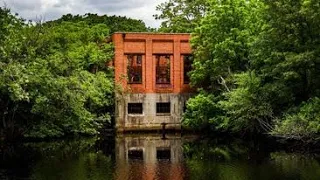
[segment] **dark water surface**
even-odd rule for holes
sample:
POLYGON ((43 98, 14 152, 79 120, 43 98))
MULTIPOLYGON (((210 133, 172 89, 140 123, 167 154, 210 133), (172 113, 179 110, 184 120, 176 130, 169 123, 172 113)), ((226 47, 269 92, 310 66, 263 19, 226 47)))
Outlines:
POLYGON ((196 179, 203 180, 209 179, 226 180, 274 180, 278 179, 315 180, 320 180, 320 155, 314 154, 291 153, 280 150, 275 150, 270 144, 263 142, 252 142, 240 140, 204 139, 199 139, 193 136, 167 135, 164 140, 161 135, 154 134, 152 135, 123 135, 105 139, 99 138, 68 140, 50 142, 1 145, 0 158, 0 179, 33 179, 40 180, 45 179, 64 180, 111 179, 124 180, 128 179, 135 180, 151 180, 155 179, 164 180, 196 179))

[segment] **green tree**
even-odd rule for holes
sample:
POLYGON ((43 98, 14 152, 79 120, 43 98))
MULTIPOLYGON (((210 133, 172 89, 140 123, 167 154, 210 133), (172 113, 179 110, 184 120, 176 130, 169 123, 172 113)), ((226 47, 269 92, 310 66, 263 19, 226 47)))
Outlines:
POLYGON ((91 26, 84 22, 62 22, 58 24, 40 24, 36 25, 24 24, 22 20, 17 17, 11 15, 9 10, 5 10, 1 9, 1 15, 10 20, 2 22, 4 29, 4 39, 0 45, 1 49, 0 58, 0 97, 2 126, 1 127, 2 134, 6 134, 12 137, 13 133, 22 134, 28 137, 57 137, 69 134, 77 134, 82 133, 89 134, 93 134, 97 133, 98 128, 102 126, 103 122, 110 120, 110 114, 113 110, 113 77, 111 69, 106 67, 106 62, 112 58, 113 54, 111 44, 107 43, 106 39, 109 35, 109 30, 106 25, 100 24, 91 26))
POLYGON ((19 129, 15 128, 16 124, 14 120, 19 112, 19 108, 25 105, 20 102, 29 101, 28 94, 25 90, 24 92, 24 87, 27 82, 26 67, 19 62, 24 60, 26 56, 26 51, 23 49, 25 40, 23 37, 25 25, 23 20, 16 16, 11 14, 9 9, 4 8, 0 7, 0 117, 1 121, 0 130, 0 136, 4 136, 6 134, 11 137, 13 137, 19 129))
POLYGON ((259 1, 255 0, 248 1, 244 0, 233 0, 219 1, 213 0, 209 2, 210 8, 206 15, 202 20, 199 27, 194 31, 192 38, 192 46, 194 50, 195 59, 193 65, 194 70, 192 71, 191 76, 192 84, 198 87, 201 87, 207 90, 230 91, 229 82, 233 74, 236 73, 245 71, 250 68, 250 59, 249 54, 250 48, 255 37, 260 31, 262 27, 259 17, 261 16, 260 12, 263 6, 259 1))
POLYGON ((64 135, 66 133, 80 133, 93 134, 97 133, 97 128, 102 125, 101 122, 109 119, 109 115, 102 109, 112 105, 113 86, 111 72, 106 73, 105 63, 112 58, 112 48, 110 44, 105 43, 105 39, 110 34, 107 26, 100 24, 90 27, 87 23, 83 22, 74 23, 70 22, 63 22, 58 25, 46 27, 40 30, 40 36, 36 45, 35 51, 40 53, 35 54, 36 58, 32 62, 28 63, 29 67, 33 74, 38 74, 30 79, 30 84, 29 88, 33 91, 33 101, 32 112, 40 117, 40 121, 35 124, 32 123, 32 127, 26 136, 37 137, 64 135))
POLYGON ((319 113, 320 105, 320 99, 317 97, 315 97, 306 102, 301 103, 299 107, 292 108, 289 112, 287 112, 283 118, 277 120, 277 124, 272 132, 273 135, 278 136, 289 138, 300 139, 309 139, 311 138, 316 139, 320 139, 316 136, 320 134, 320 111, 319 113))
POLYGON ((187 101, 187 107, 183 120, 183 125, 186 127, 191 127, 195 129, 204 129, 209 127, 210 126, 216 130, 223 130, 224 128, 224 121, 226 120, 223 115, 225 113, 221 107, 218 103, 221 98, 217 97, 212 94, 202 91, 194 97, 187 101))
MULTIPOLYGON (((194 50, 195 59, 193 63, 193 71, 190 73, 193 86, 197 87, 205 91, 208 96, 214 95, 215 99, 209 107, 205 101, 199 101, 197 96, 189 100, 190 104, 196 104, 198 114, 205 114, 210 126, 214 126, 216 130, 229 130, 237 132, 257 132, 269 125, 267 123, 272 113, 272 109, 261 100, 265 100, 258 95, 261 90, 255 89, 261 85, 260 79, 253 73, 244 73, 252 70, 250 51, 257 36, 262 29, 263 25, 261 18, 264 4, 257 0, 245 1, 247 0, 235 0, 217 1, 213 0, 208 2, 210 7, 199 26, 192 35, 192 46, 194 50), (256 107, 257 102, 261 105, 256 107), (264 113, 259 111, 264 109, 264 113)), ((192 121, 188 112, 193 110, 192 106, 188 106, 189 108, 185 116, 189 123, 192 121)), ((199 121, 195 116, 193 121, 197 122, 199 121)))
POLYGON ((227 121, 225 124, 226 128, 234 132, 261 133, 269 132, 272 130, 272 126, 270 123, 273 117, 273 110, 268 100, 269 99, 267 91, 262 85, 261 79, 253 72, 248 71, 240 74, 235 74, 235 82, 238 87, 229 92, 224 93, 225 98, 227 99, 217 102, 221 105, 221 109, 225 109, 226 114, 225 114, 227 121))
POLYGON ((207 0, 169 0, 169 1, 162 3, 156 7, 156 10, 161 12, 158 14, 154 15, 155 19, 162 20, 161 26, 159 30, 160 32, 183 33, 189 33, 193 32, 202 18, 206 13, 208 6, 207 0))
POLYGON ((146 27, 145 23, 141 20, 134 19, 125 17, 126 16, 118 16, 112 15, 114 16, 102 15, 100 16, 96 14, 86 13, 88 14, 82 15, 75 15, 67 14, 56 20, 47 23, 50 23, 48 24, 55 23, 59 23, 67 21, 69 22, 73 22, 75 23, 83 21, 87 23, 88 25, 93 26, 98 24, 102 24, 106 25, 109 29, 110 33, 111 34, 115 32, 143 32, 152 31, 152 28, 146 27))
MULTIPOLYGON (((271 132, 280 136, 297 137, 314 137, 318 132, 318 124, 316 109, 318 109, 319 84, 320 54, 319 48, 320 42, 320 22, 320 2, 312 0, 289 0, 271 1, 267 0, 261 1, 256 0, 248 1, 241 0, 233 1, 210 1, 210 8, 193 35, 192 43, 195 53, 194 69, 191 73, 192 84, 205 90, 207 94, 213 94, 218 98, 217 105, 213 105, 212 112, 217 107, 221 108, 227 121, 223 121, 231 130, 240 131, 271 132), (272 126, 271 119, 275 119, 276 127, 272 126)), ((203 108, 201 111, 206 115, 209 110, 203 108)), ((215 117, 221 117, 221 114, 215 114, 211 119, 215 117)), ((202 107, 200 102, 196 107, 202 107)))
POLYGON ((254 67, 261 76, 265 86, 267 86, 273 97, 269 102, 271 103, 275 113, 279 117, 276 121, 277 125, 275 129, 275 134, 291 137, 310 137, 318 132, 316 128, 319 124, 312 109, 318 109, 317 98, 319 96, 320 80, 319 74, 320 64, 320 53, 319 49, 320 43, 320 26, 319 22, 320 14, 320 2, 312 0, 300 0, 296 1, 290 0, 281 0, 276 2, 265 0, 266 7, 263 18, 265 22, 265 28, 259 36, 252 51, 254 61, 252 63, 254 67))
POLYGON ((266 2, 267 7, 264 13, 265 14, 264 19, 266 23, 265 29, 259 37, 256 43, 257 50, 255 53, 256 57, 254 62, 255 68, 259 70, 263 75, 266 82, 271 83, 276 86, 282 86, 286 87, 286 96, 278 100, 285 101, 293 105, 301 103, 318 94, 319 88, 319 75, 318 71, 320 67, 320 53, 319 49, 320 43, 320 27, 319 23, 320 13, 320 3, 317 1, 301 0, 297 1, 285 0, 275 2, 267 1, 266 2))

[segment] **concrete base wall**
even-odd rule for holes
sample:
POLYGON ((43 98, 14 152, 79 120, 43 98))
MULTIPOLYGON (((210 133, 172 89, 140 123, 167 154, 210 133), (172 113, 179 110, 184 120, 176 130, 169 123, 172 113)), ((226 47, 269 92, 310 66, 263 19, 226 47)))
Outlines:
POLYGON ((145 93, 147 94, 139 93, 134 93, 136 94, 116 95, 116 118, 115 116, 116 124, 116 131, 121 131, 158 130, 162 128, 162 123, 166 123, 166 129, 172 129, 181 130, 181 120, 186 101, 192 95, 190 94, 161 93, 145 93), (156 102, 170 102, 170 106, 171 110, 170 114, 156 114, 156 102), (128 114, 128 103, 143 103, 143 114, 128 114))

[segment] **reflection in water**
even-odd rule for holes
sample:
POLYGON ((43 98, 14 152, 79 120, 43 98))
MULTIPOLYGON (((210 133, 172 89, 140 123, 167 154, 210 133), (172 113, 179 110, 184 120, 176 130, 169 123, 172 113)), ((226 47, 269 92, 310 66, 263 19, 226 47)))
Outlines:
POLYGON ((26 143, 22 145, 17 145, 7 146, 15 152, 2 156, 0 167, 0 179, 28 179, 43 180, 41 179, 51 180, 64 179, 68 180, 107 179, 112 179, 113 173, 113 163, 112 156, 105 154, 101 149, 96 149, 98 140, 94 138, 89 138, 91 139, 66 140, 51 142, 26 143), (1 178, 1 170, 3 174, 1 178))
POLYGON ((320 180, 320 156, 316 154, 310 154, 288 153, 278 150, 273 150, 268 145, 261 141, 257 142, 246 142, 241 140, 209 139, 199 139, 182 137, 178 135, 169 135, 164 139, 159 135, 140 135, 121 135, 107 139, 90 139, 66 140, 47 143, 31 143, 1 146, 0 153, 0 179, 33 179, 40 180, 44 179, 79 180, 91 179, 96 180, 102 179, 129 180, 151 180, 155 179, 160 180, 178 180, 182 179, 203 180, 209 179, 226 180, 270 180, 285 179, 320 180))
POLYGON ((134 135, 128 136, 118 136, 116 139, 116 167, 115 179, 123 180, 124 179, 140 180, 141 179, 183 179, 185 171, 183 165, 182 138, 178 136, 167 136, 166 138, 162 138, 158 135, 134 135))
POLYGON ((304 155, 292 153, 290 154, 283 152, 274 152, 270 154, 271 158, 276 166, 280 169, 282 170, 282 172, 293 179, 299 177, 298 179, 313 180, 319 180, 320 178, 320 171, 319 156, 317 159, 315 156, 311 155, 304 155))

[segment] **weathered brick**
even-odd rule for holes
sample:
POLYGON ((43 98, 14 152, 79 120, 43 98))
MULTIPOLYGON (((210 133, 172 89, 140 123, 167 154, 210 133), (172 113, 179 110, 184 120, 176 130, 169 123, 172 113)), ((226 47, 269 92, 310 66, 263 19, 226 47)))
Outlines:
POLYGON ((189 41, 190 39, 190 34, 180 33, 119 33, 114 33, 112 38, 115 48, 114 66, 115 68, 115 82, 125 89, 130 89, 130 92, 135 93, 154 93, 158 92, 175 93, 187 93, 192 91, 188 84, 183 84, 183 55, 187 54, 191 54, 191 50, 189 41), (143 54, 142 71, 142 84, 127 84, 127 58, 124 56, 128 54, 143 54), (156 69, 156 62, 155 55, 159 54, 168 54, 172 56, 170 64, 170 86, 160 86, 156 84, 156 69))

